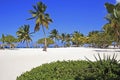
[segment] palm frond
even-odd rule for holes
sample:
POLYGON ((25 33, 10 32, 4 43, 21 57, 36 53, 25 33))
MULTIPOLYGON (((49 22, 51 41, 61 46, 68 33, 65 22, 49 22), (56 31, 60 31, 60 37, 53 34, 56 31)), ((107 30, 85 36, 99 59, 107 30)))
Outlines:
POLYGON ((108 12, 109 13, 113 13, 113 10, 115 6, 114 5, 109 3, 105 3, 105 6, 108 12))
POLYGON ((32 18, 28 18, 27 20, 35 19, 37 17, 30 17, 32 18))
POLYGON ((38 8, 34 5, 32 5, 36 12, 37 10, 38 12, 38 8))
POLYGON ((34 31, 35 32, 39 31, 40 27, 40 24, 38 22, 35 26, 34 31))

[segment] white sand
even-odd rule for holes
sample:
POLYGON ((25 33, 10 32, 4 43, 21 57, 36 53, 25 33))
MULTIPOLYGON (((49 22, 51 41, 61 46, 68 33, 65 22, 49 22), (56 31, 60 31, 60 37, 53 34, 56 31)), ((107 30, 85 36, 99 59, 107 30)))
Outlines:
POLYGON ((62 60, 85 60, 85 56, 91 60, 93 60, 94 62, 95 59, 93 55, 96 55, 97 57, 97 53, 100 53, 101 56, 103 56, 103 54, 110 55, 112 56, 115 52, 118 56, 117 59, 120 59, 120 50, 118 49, 100 49, 84 48, 49 48, 47 52, 43 52, 42 49, 23 49, 7 50, 9 49, 4 50, 0 50, 0 80, 16 80, 16 77, 20 75, 20 74, 30 70, 33 68, 45 63, 47 63, 59 60, 61 61, 62 60))

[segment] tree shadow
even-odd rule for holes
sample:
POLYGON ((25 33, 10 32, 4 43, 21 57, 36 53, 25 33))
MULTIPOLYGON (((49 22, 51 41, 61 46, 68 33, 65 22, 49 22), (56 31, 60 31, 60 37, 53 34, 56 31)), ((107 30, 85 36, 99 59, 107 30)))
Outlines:
POLYGON ((93 51, 100 52, 120 52, 120 50, 113 50, 115 51, 107 50, 95 50, 93 51))

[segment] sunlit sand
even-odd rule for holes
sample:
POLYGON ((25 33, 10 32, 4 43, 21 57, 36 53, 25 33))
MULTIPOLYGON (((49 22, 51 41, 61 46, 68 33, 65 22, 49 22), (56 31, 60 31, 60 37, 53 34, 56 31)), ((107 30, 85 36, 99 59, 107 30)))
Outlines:
POLYGON ((84 57, 86 57, 91 60, 93 61, 95 60, 94 55, 96 55, 96 57, 99 52, 102 58, 104 54, 107 55, 111 55, 111 57, 114 53, 118 55, 117 58, 117 60, 120 59, 120 50, 118 49, 105 49, 89 48, 85 48, 81 47, 79 48, 48 48, 48 51, 47 52, 43 52, 41 48, 35 49, 17 49, 9 50, 11 49, 0 50, 0 80, 16 80, 16 77, 23 73, 32 69, 33 68, 45 63, 49 63, 54 61, 71 60, 83 60, 87 59, 84 57))

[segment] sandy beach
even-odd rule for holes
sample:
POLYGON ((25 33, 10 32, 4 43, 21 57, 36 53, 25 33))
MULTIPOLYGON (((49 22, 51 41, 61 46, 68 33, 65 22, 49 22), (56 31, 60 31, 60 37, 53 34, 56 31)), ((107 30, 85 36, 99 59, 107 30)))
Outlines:
POLYGON ((96 57, 99 52, 102 58, 103 54, 107 55, 111 55, 111 57, 114 53, 118 55, 117 58, 118 61, 120 58, 120 50, 118 49, 104 49, 90 48, 86 48, 80 47, 82 48, 48 48, 48 51, 47 52, 43 52, 41 48, 27 49, 29 48, 24 49, 20 48, 21 49, 17 49, 9 50, 11 49, 0 50, 0 80, 16 80, 16 77, 27 71, 31 70, 32 68, 36 67, 45 63, 49 63, 54 61, 71 60, 85 60, 85 57, 89 58, 90 60, 94 61, 95 59, 93 55, 96 55, 96 57))

